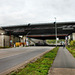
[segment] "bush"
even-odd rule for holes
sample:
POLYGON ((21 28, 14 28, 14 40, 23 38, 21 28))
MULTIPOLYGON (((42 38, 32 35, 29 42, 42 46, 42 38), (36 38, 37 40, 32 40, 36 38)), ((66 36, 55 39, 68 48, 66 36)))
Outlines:
POLYGON ((75 40, 70 42, 70 46, 75 46, 75 40))
POLYGON ((75 48, 71 47, 66 47, 69 52, 75 57, 75 49, 74 51, 75 48))
POLYGON ((11 48, 7 46, 3 47, 0 46, 0 49, 7 48, 11 48))

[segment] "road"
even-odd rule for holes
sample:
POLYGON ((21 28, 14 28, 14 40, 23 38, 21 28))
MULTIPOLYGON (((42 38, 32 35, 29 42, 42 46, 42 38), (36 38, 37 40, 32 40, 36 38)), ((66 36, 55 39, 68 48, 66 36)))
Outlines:
POLYGON ((20 48, 16 48, 2 49, 0 51, 0 73, 5 71, 11 68, 24 62, 42 53, 48 50, 50 50, 54 47, 24 47, 20 48))

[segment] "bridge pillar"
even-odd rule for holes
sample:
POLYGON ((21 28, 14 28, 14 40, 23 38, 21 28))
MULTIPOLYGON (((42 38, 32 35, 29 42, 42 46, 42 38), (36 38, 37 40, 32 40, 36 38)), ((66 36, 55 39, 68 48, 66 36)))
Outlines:
POLYGON ((72 33, 73 39, 74 41, 75 39, 75 33, 72 33))
POLYGON ((70 40, 75 40, 75 33, 73 33, 69 35, 69 40, 72 41, 70 40))
POLYGON ((46 45, 46 40, 43 40, 44 45, 46 45))
POLYGON ((9 41, 9 45, 11 48, 11 34, 10 32, 9 41))
POLYGON ((68 44, 68 36, 65 36, 65 46, 69 45, 68 44))
POLYGON ((25 36, 23 36, 24 47, 25 46, 29 46, 29 38, 25 36))

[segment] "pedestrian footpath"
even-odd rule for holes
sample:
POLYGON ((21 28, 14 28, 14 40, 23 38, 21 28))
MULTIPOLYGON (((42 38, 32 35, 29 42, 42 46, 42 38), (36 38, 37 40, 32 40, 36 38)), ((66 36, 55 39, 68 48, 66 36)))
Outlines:
POLYGON ((47 75, 75 75, 75 59, 71 54, 66 48, 60 47, 59 49, 56 57, 53 64, 52 65, 52 66, 49 71, 49 74, 47 75))

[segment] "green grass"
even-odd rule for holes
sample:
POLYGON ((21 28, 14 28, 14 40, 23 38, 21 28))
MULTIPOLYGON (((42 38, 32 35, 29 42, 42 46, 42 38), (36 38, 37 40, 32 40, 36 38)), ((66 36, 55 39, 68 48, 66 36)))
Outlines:
POLYGON ((0 49, 9 48, 11 47, 6 46, 4 47, 0 47, 0 49))
POLYGON ((75 47, 66 47, 68 50, 74 57, 75 59, 75 47))
POLYGON ((55 48, 41 57, 41 58, 36 60, 35 62, 31 63, 30 63, 24 68, 17 73, 18 72, 14 72, 10 74, 12 75, 47 75, 48 73, 49 68, 52 66, 53 61, 55 58, 57 54, 58 48, 59 47, 55 48))
MULTIPOLYGON (((49 44, 55 44, 56 42, 56 40, 47 40, 45 41, 49 44)), ((63 39, 59 40, 57 40, 57 43, 59 43, 63 41, 65 42, 65 40, 63 39)))

